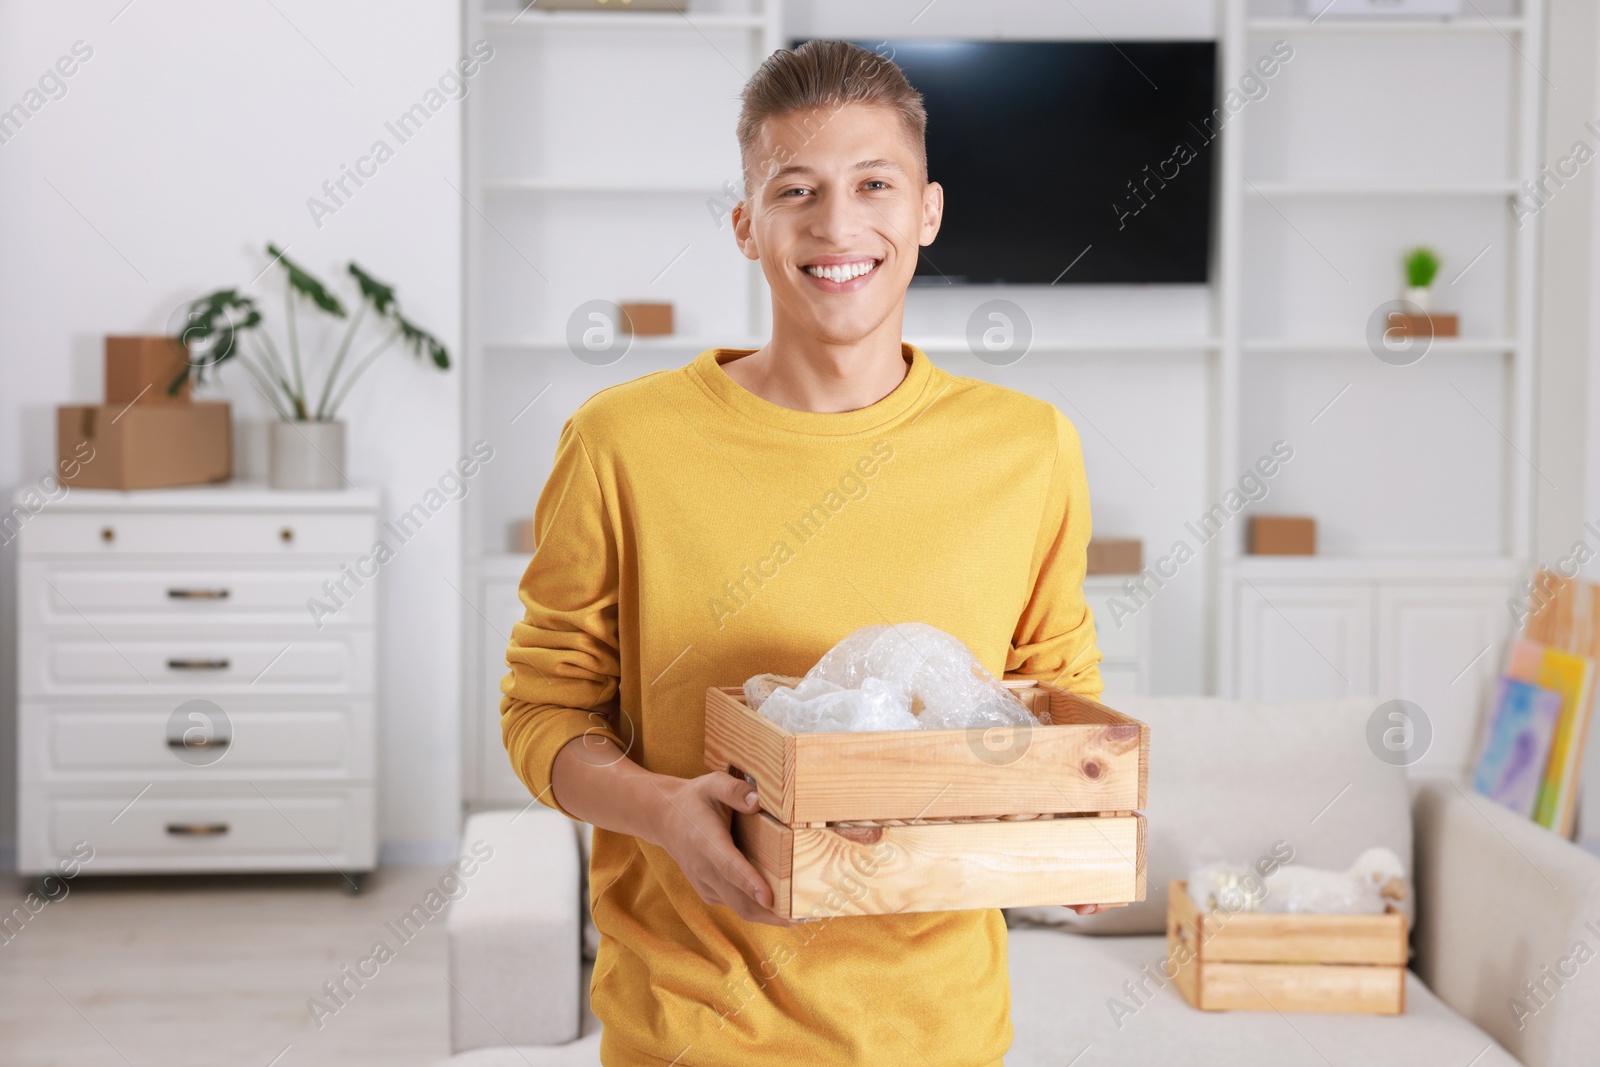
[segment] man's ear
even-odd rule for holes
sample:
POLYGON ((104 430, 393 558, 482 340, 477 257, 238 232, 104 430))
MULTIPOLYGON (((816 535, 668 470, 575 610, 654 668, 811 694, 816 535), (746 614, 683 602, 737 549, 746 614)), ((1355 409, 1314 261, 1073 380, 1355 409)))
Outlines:
POLYGON ((759 254, 751 227, 752 220, 747 198, 739 201, 734 207, 731 214, 734 235, 737 247, 746 258, 753 261, 759 260, 759 254))
POLYGON ((943 209, 943 193, 942 186, 934 182, 927 182, 924 187, 922 201, 922 221, 919 236, 919 246, 928 246, 934 242, 941 225, 943 209))

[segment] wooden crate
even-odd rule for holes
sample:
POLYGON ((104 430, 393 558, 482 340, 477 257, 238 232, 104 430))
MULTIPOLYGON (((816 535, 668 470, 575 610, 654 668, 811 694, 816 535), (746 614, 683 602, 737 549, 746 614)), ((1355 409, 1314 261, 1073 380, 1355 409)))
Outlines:
POLYGON ((706 695, 705 766, 748 777, 755 783, 763 811, 735 816, 735 840, 774 889, 776 910, 787 918, 1083 903, 1125 903, 1145 898, 1145 804, 1148 764, 1148 726, 1093 701, 1040 682, 1006 682, 1040 720, 1038 725, 987 729, 921 730, 792 734, 747 707, 740 688, 711 688, 706 695))
POLYGON ((1408 936, 1406 917, 1392 908, 1383 915, 1205 914, 1189 899, 1183 880, 1169 884, 1167 971, 1175 971, 1173 981, 1191 1006, 1205 1010, 1403 1014, 1408 936))

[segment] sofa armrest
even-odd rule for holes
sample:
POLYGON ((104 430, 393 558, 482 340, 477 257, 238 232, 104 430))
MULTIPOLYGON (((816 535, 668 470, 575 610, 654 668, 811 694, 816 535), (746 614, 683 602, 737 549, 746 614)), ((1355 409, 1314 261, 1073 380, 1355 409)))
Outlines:
POLYGON ((496 811, 472 815, 464 830, 461 856, 476 863, 475 873, 462 879, 466 891, 451 906, 446 925, 452 1052, 488 1046, 561 1044, 578 1038, 581 1012, 580 851, 573 822, 556 811, 533 805, 518 812, 496 811))
POLYGON ((1600 1044, 1600 964, 1588 962, 1600 951, 1600 859, 1450 779, 1419 781, 1413 801, 1418 902, 1415 968, 1431 989, 1454 1010, 1474 1022, 1529 1067, 1556 1067, 1588 1061, 1600 1044))

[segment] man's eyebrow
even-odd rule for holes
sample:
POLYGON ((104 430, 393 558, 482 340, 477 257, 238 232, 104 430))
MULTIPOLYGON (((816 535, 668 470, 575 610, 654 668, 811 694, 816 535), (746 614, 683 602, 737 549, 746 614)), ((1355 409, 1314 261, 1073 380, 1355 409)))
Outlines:
MULTIPOLYGON (((852 166, 852 171, 859 171, 881 169, 892 169, 904 173, 904 168, 894 160, 880 158, 860 161, 852 166)), ((793 175, 812 175, 816 173, 814 168, 801 164, 788 164, 775 172, 770 180, 774 180, 793 175)))

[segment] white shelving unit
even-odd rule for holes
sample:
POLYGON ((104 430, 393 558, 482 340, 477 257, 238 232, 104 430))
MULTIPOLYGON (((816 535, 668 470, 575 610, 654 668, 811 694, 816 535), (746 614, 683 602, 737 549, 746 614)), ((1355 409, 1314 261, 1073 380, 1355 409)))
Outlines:
MULTIPOLYGON (((1158 693, 1166 671, 1224 695, 1288 696, 1376 687, 1424 704, 1436 717, 1440 766, 1457 760, 1478 708, 1477 683, 1497 666, 1477 638, 1497 632, 1509 584, 1528 566, 1533 404, 1536 224, 1516 231, 1506 206, 1537 169, 1543 14, 1541 0, 1477 0, 1453 21, 1288 18, 1293 0, 1198 0, 1177 32, 1130 10, 1092 28, 1068 5, 1018 3, 1017 33, 1038 38, 1206 37, 1219 41, 1219 100, 1278 38, 1292 42, 1297 55, 1242 112, 1231 116, 1213 147, 1219 203, 1208 287, 1028 287, 1005 294, 1033 313, 1034 341, 1024 362, 996 369, 973 359, 962 332, 968 312, 995 292, 914 288, 907 301, 906 338, 955 373, 982 376, 1054 402, 1078 424, 1092 468, 1097 533, 1142 536, 1153 561, 1180 523, 1221 498, 1291 418, 1297 455, 1261 509, 1317 515, 1328 554, 1298 560, 1244 556, 1242 516, 1204 549, 1205 562, 1140 623, 1158 693), (1367 314, 1398 294, 1400 250, 1424 242, 1444 252, 1446 280, 1472 263, 1440 305, 1462 313, 1463 337, 1436 340, 1423 363, 1402 369, 1380 364, 1363 340, 1367 314), (1246 680, 1240 663, 1260 663, 1268 648, 1295 649, 1282 671, 1246 680), (1442 431, 1433 440, 1407 436, 1407 413, 1424 409, 1442 431), (1314 648, 1326 633, 1340 654, 1314 648)), ((466 503, 468 663, 465 792, 472 805, 525 801, 501 750, 495 707, 499 649, 517 613, 513 587, 527 560, 507 551, 510 520, 531 515, 561 422, 584 399, 606 386, 681 364, 710 346, 754 348, 766 341, 768 294, 758 266, 732 255, 725 216, 740 178, 732 133, 739 89, 762 58, 793 35, 993 37, 999 25, 981 11, 935 8, 915 26, 864 5, 821 3, 785 13, 779 0, 731 0, 691 14, 525 12, 468 6, 468 40, 490 39, 496 54, 466 104, 466 443, 487 438, 501 456, 466 503), (671 299, 680 334, 634 340, 625 359, 606 367, 583 364, 567 350, 566 315, 586 300, 671 299)))
MULTIPOLYGON (((1222 170, 1223 240, 1219 484, 1225 486, 1253 462, 1272 425, 1309 455, 1332 433, 1312 425, 1349 388, 1365 392, 1365 441, 1350 433, 1343 459, 1309 458, 1283 478, 1301 477, 1285 511, 1313 513, 1335 552, 1314 558, 1244 556, 1242 537, 1220 540, 1216 673, 1222 694, 1266 699, 1372 691, 1413 700, 1430 715, 1436 740, 1422 768, 1453 773, 1468 762, 1483 688, 1499 667, 1497 647, 1507 628, 1506 596, 1528 565, 1531 517, 1537 224, 1516 228, 1508 204, 1538 171, 1543 10, 1541 0, 1469 8, 1458 19, 1434 20, 1263 18, 1272 0, 1226 0, 1224 69, 1240 70, 1279 38, 1297 50, 1267 97, 1246 107, 1227 126, 1222 170), (1462 337, 1435 340, 1422 361, 1406 368, 1380 365, 1362 337, 1367 317, 1354 313, 1398 296, 1400 251, 1416 243, 1444 249, 1443 309, 1462 314, 1462 337), (1463 444, 1422 439, 1404 419, 1404 406, 1456 403, 1463 444), (1369 293, 1373 263, 1392 260, 1393 291, 1369 293), (1318 382, 1330 406, 1288 412, 1318 382), (1281 415, 1263 415, 1264 398, 1285 399, 1281 415), (1467 288, 1445 284, 1457 270, 1470 279, 1467 288), (1461 108, 1481 108, 1479 122, 1462 120, 1461 108), (1471 506, 1439 505, 1472 496, 1471 506), (1421 72, 1400 69, 1413 56, 1421 72)), ((1272 514, 1282 501, 1269 498, 1260 510, 1272 514)))
POLYGON ((526 791, 508 768, 495 715, 505 642, 519 613, 515 586, 528 560, 508 550, 511 521, 532 515, 559 428, 573 408, 602 387, 682 363, 708 346, 736 346, 765 333, 769 301, 759 265, 729 258, 730 232, 709 207, 732 207, 741 177, 733 130, 739 87, 782 39, 782 0, 698 2, 688 14, 621 11, 547 12, 474 3, 466 4, 467 41, 488 40, 495 50, 482 82, 466 100, 465 217, 465 421, 469 440, 486 439, 506 458, 486 468, 483 488, 466 499, 464 617, 464 794, 470 807, 526 802, 526 791), (585 365, 569 351, 564 337, 568 313, 590 300, 672 300, 681 334, 632 339, 625 358, 610 366, 585 365))

